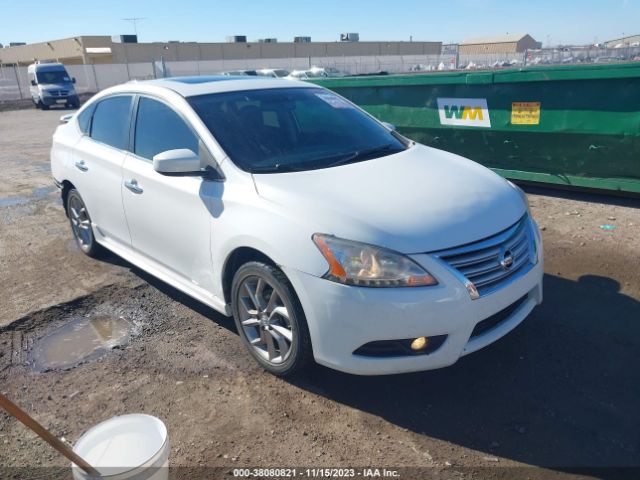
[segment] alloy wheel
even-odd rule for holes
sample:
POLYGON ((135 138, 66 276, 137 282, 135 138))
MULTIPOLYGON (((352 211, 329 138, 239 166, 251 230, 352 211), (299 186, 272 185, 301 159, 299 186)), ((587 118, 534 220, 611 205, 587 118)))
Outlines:
POLYGON ((274 365, 279 365, 287 360, 292 350, 292 344, 294 336, 290 319, 290 313, 283 299, 283 295, 279 288, 260 276, 252 275, 243 279, 238 292, 238 309, 241 325, 248 342, 257 354, 266 361, 274 365))
POLYGON ((81 198, 76 195, 72 195, 69 199, 68 206, 68 211, 71 224, 74 235, 80 247, 84 250, 89 250, 93 243, 93 234, 91 228, 91 221, 86 208, 81 198))

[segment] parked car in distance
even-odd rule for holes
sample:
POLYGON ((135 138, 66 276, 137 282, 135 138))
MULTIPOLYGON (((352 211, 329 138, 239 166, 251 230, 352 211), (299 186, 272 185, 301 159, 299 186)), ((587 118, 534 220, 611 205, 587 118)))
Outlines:
POLYGON ((320 72, 314 72, 310 70, 292 70, 289 75, 285 78, 293 80, 306 80, 314 78, 325 78, 320 72))
POLYGON ((326 77, 344 77, 345 73, 333 67, 321 67, 315 66, 310 69, 310 71, 321 76, 326 77))
POLYGON ((46 110, 53 105, 60 105, 73 108, 78 108, 80 104, 78 96, 75 89, 75 78, 70 77, 63 64, 59 63, 42 63, 38 62, 28 66, 27 72, 31 97, 36 107, 46 110))
POLYGON ((258 74, 256 70, 236 70, 232 71, 222 72, 222 75, 227 76, 258 76, 258 74))
POLYGON ((256 71, 258 75, 258 76, 262 76, 276 78, 282 78, 287 77, 290 73, 288 70, 284 69, 260 69, 256 71))
POLYGON ((50 164, 77 244, 86 255, 98 257, 103 247, 223 314, 233 317, 243 344, 259 364, 275 375, 293 375, 312 361, 353 374, 391 374, 444 367, 504 336, 521 322, 542 299, 543 253, 539 230, 529 211, 526 196, 518 187, 473 161, 410 141, 342 97, 317 85, 288 80, 221 77, 170 78, 130 83, 102 90, 54 133, 50 164))
POLYGON ((336 69, 332 67, 313 67, 306 70, 293 70, 288 76, 289 79, 306 80, 316 78, 339 77, 345 76, 345 74, 336 69))

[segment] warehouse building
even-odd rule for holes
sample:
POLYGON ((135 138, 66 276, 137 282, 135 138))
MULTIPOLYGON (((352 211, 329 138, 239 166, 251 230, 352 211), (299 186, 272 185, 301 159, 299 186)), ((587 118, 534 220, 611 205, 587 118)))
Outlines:
POLYGON ((490 54, 517 53, 532 49, 540 49, 542 44, 527 34, 508 34, 499 36, 485 37, 468 39, 459 44, 459 54, 490 54))
POLYGON ((622 38, 615 39, 604 42, 605 47, 610 48, 619 48, 632 46, 636 46, 640 45, 640 34, 636 35, 626 36, 622 38))
POLYGON ((355 42, 260 42, 214 43, 177 42, 131 43, 123 40, 124 36, 79 36, 71 38, 0 49, 0 65, 15 65, 24 66, 39 60, 56 60, 68 65, 81 64, 138 63, 162 60, 167 61, 190 61, 295 58, 320 57, 409 55, 439 55, 442 42, 355 42))

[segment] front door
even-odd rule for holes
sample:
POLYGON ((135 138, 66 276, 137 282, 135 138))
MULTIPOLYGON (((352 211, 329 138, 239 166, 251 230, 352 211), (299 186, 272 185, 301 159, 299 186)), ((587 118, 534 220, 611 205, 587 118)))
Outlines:
POLYGON ((137 112, 133 146, 124 161, 122 195, 126 217, 130 232, 133 250, 155 268, 184 284, 188 288, 210 296, 213 291, 213 275, 210 250, 211 220, 211 202, 218 198, 222 187, 219 183, 205 180, 199 176, 173 176, 160 174, 154 170, 152 162, 153 156, 164 151, 175 149, 189 149, 195 152, 199 151, 199 139, 183 119, 168 104, 146 97, 140 97, 137 112))

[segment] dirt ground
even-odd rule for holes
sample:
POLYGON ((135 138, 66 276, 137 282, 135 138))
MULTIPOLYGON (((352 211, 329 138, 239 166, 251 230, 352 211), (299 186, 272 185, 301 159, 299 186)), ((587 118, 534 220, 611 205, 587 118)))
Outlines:
MULTIPOLYGON (((63 111, 20 110, 0 114, 0 389, 58 435, 73 444, 88 427, 117 414, 143 412, 158 416, 167 424, 171 441, 171 466, 201 468, 189 478, 216 478, 238 467, 429 467, 409 472, 440 478, 567 478, 579 473, 603 479, 612 475, 611 467, 640 467, 640 200, 528 188, 533 215, 541 225, 545 249, 545 300, 521 326, 492 346, 464 358, 452 367, 436 371, 386 377, 356 377, 317 367, 296 381, 285 381, 266 374, 244 352, 231 321, 112 255, 99 262, 85 257, 75 246, 48 168, 50 137, 63 111), (76 317, 107 314, 124 317, 138 327, 129 344, 109 351, 98 359, 68 370, 39 373, 32 368, 32 350, 36 340, 76 317)), ((6 414, 0 412, 0 478, 50 478, 68 475, 67 462, 6 414)))

